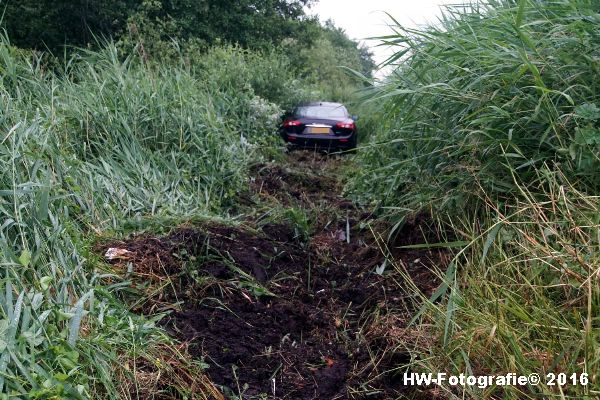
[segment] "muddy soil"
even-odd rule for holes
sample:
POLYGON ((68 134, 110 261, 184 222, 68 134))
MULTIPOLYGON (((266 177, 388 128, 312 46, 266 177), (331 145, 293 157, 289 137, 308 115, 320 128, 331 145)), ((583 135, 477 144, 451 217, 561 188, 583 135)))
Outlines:
MULTIPOLYGON (((393 249, 394 261, 388 261, 385 271, 380 270, 384 260, 380 245, 387 228, 372 215, 341 196, 341 184, 335 174, 348 161, 307 152, 291 154, 287 163, 256 165, 253 171, 252 193, 248 196, 257 208, 294 207, 311 211, 317 216, 307 237, 298 234, 298 229, 289 222, 265 221, 259 217, 248 216, 242 224, 229 226, 214 224, 179 227, 164 237, 138 236, 127 240, 102 244, 100 252, 115 246, 129 251, 124 258, 112 260, 116 266, 130 271, 144 299, 134 305, 134 311, 150 315, 169 311, 161 323, 170 334, 187 344, 189 352, 206 365, 208 376, 225 394, 240 399, 395 399, 408 393, 400 378, 403 366, 410 359, 404 349, 419 334, 405 327, 413 309, 402 275, 406 272, 427 296, 440 284, 432 270, 435 266, 443 271, 449 256, 443 251, 393 249)), ((418 218, 407 223, 398 235, 397 245, 421 243, 424 237, 415 233, 421 230, 424 221, 418 218)))

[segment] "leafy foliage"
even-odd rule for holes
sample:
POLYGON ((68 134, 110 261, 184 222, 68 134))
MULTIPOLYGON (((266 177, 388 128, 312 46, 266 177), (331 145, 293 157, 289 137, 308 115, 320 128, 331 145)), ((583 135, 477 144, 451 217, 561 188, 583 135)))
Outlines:
MULTIPOLYGON (((199 67, 205 64, 203 56, 213 48, 232 46, 261 52, 254 55, 254 62, 258 68, 258 57, 286 64, 285 68, 279 65, 271 71, 285 71, 301 79, 307 88, 305 94, 317 86, 321 96, 334 100, 348 100, 358 83, 339 67, 345 66, 369 75, 374 67, 370 52, 351 39, 330 21, 322 26, 315 17, 308 17, 303 10, 312 0, 246 0, 242 1, 190 0, 121 0, 58 2, 24 0, 20 2, 8 1, 2 22, 12 40, 18 47, 42 50, 48 49, 57 55, 66 51, 67 55, 78 51, 74 47, 100 47, 114 39, 118 44, 121 59, 135 51, 142 56, 143 61, 158 64, 176 62, 184 57, 187 66, 194 65, 194 70, 204 76, 199 67)), ((274 77, 279 79, 266 79, 263 83, 254 82, 253 87, 262 98, 277 97, 281 102, 287 88, 283 85, 290 77, 274 77)), ((46 63, 56 66, 62 63, 46 56, 46 63)), ((288 107, 296 96, 292 95, 285 103, 288 107)), ((319 96, 315 90, 313 98, 319 96)), ((290 85, 292 89, 300 85, 290 85)))
POLYGON ((1 3, 4 14, 2 22, 13 42, 20 47, 44 50, 47 48, 57 53, 63 45, 83 47, 94 42, 93 35, 108 37, 114 37, 122 31, 132 11, 136 9, 140 0, 102 0, 98 1, 78 0, 60 0, 56 1, 46 0, 23 0, 15 1, 9 0, 1 3))
POLYGON ((268 47, 289 36, 308 39, 318 32, 318 22, 305 16, 303 7, 311 0, 246 0, 242 1, 192 0, 155 0, 49 1, 24 0, 7 2, 3 22, 13 43, 21 47, 42 49, 48 48, 56 53, 63 45, 83 47, 97 43, 93 36, 111 38, 118 38, 128 30, 136 36, 143 35, 149 48, 156 42, 168 42, 174 38, 184 42, 192 40, 205 46, 219 42, 236 43, 249 48, 268 47))
MULTIPOLYGON (((207 45, 213 45, 218 41, 240 45, 247 48, 267 48, 287 37, 311 37, 310 32, 316 33, 318 23, 314 20, 305 18, 303 7, 308 0, 272 0, 260 1, 252 0, 234 1, 230 0, 224 1, 208 0, 198 1, 188 0, 166 1, 144 0, 131 16, 130 24, 135 24, 129 28, 137 29, 134 32, 154 41, 167 42, 174 37, 184 42, 191 40, 207 45)), ((147 40, 147 46, 152 44, 147 40)))
POLYGON ((321 87, 329 99, 347 102, 353 98, 353 89, 362 85, 359 81, 352 78, 350 74, 339 66, 345 66, 370 77, 375 65, 368 50, 360 47, 357 43, 347 37, 343 30, 336 27, 330 21, 325 24, 322 34, 312 45, 299 49, 296 56, 301 65, 307 66, 298 72, 305 80, 321 87))

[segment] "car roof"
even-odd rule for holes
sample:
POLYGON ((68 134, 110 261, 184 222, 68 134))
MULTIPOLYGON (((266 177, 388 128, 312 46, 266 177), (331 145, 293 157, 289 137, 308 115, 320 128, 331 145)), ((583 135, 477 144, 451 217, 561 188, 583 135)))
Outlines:
POLYGON ((316 106, 331 107, 344 107, 344 105, 340 103, 330 102, 321 102, 315 101, 317 102, 307 102, 299 104, 298 107, 316 106))

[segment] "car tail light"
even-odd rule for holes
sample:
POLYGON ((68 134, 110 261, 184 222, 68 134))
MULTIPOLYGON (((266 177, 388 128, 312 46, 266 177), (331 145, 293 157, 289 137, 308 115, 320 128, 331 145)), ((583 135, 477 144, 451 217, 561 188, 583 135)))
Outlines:
POLYGON ((301 125, 302 124, 301 121, 297 120, 288 120, 283 123, 284 128, 285 127, 296 127, 301 125))
POLYGON ((340 122, 336 124, 336 128, 343 129, 349 129, 353 130, 355 129, 355 125, 354 122, 340 122))

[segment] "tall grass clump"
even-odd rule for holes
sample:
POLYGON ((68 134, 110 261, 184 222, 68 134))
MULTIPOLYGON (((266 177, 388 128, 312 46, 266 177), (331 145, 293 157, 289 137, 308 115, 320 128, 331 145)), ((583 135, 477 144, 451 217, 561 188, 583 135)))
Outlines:
MULTIPOLYGON (((155 365, 154 351, 168 342, 152 322, 129 314, 115 294, 126 285, 95 270, 95 257, 89 250, 89 237, 109 230, 121 230, 127 221, 156 217, 183 218, 199 214, 224 213, 246 181, 246 168, 261 144, 270 143, 279 106, 257 95, 252 88, 242 92, 216 86, 208 80, 212 72, 204 70, 202 75, 187 65, 149 65, 135 54, 121 59, 112 44, 98 52, 82 52, 56 71, 50 71, 33 55, 13 48, 5 37, 0 40, 0 285, 0 398, 116 398, 124 386, 115 377, 135 374, 129 362, 145 355, 155 365)), ((221 72, 217 65, 206 64, 216 74, 221 72)), ((201 387, 187 387, 197 392, 201 387)), ((233 50, 225 55, 234 57, 233 50)))
POLYGON ((433 347, 417 349, 415 369, 482 375, 515 372, 521 374, 546 373, 589 373, 589 385, 492 387, 485 389, 442 386, 448 397, 491 398, 533 398, 553 396, 595 397, 599 394, 600 339, 599 333, 600 285, 598 277, 600 240, 598 212, 600 181, 600 106, 598 74, 600 66, 600 6, 594 1, 489 1, 448 8, 437 25, 411 30, 394 24, 392 34, 382 39, 398 51, 389 61, 395 69, 384 81, 368 90, 365 101, 379 106, 384 118, 374 127, 375 135, 358 155, 363 165, 348 188, 360 199, 380 205, 400 226, 407 213, 428 213, 443 221, 453 235, 470 243, 459 252, 446 273, 444 283, 433 299, 422 299, 426 305, 419 321, 435 326, 433 347))
POLYGON ((386 41, 399 48, 392 62, 398 62, 395 71, 369 93, 370 101, 380 100, 388 116, 381 125, 373 141, 386 142, 386 146, 374 146, 362 152, 364 160, 372 166, 357 183, 365 185, 362 191, 384 196, 384 203, 413 202, 413 195, 403 199, 399 193, 417 192, 427 194, 419 204, 425 206, 428 202, 447 209, 461 209, 478 195, 476 188, 480 185, 488 194, 500 197, 517 193, 513 175, 526 182, 536 182, 536 171, 541 168, 559 168, 574 179, 579 186, 596 189, 600 183, 598 153, 600 112, 598 102, 600 55, 597 44, 600 31, 598 8, 594 2, 529 2, 491 1, 472 5, 469 11, 449 9, 438 25, 421 30, 406 29, 398 26, 386 41))

